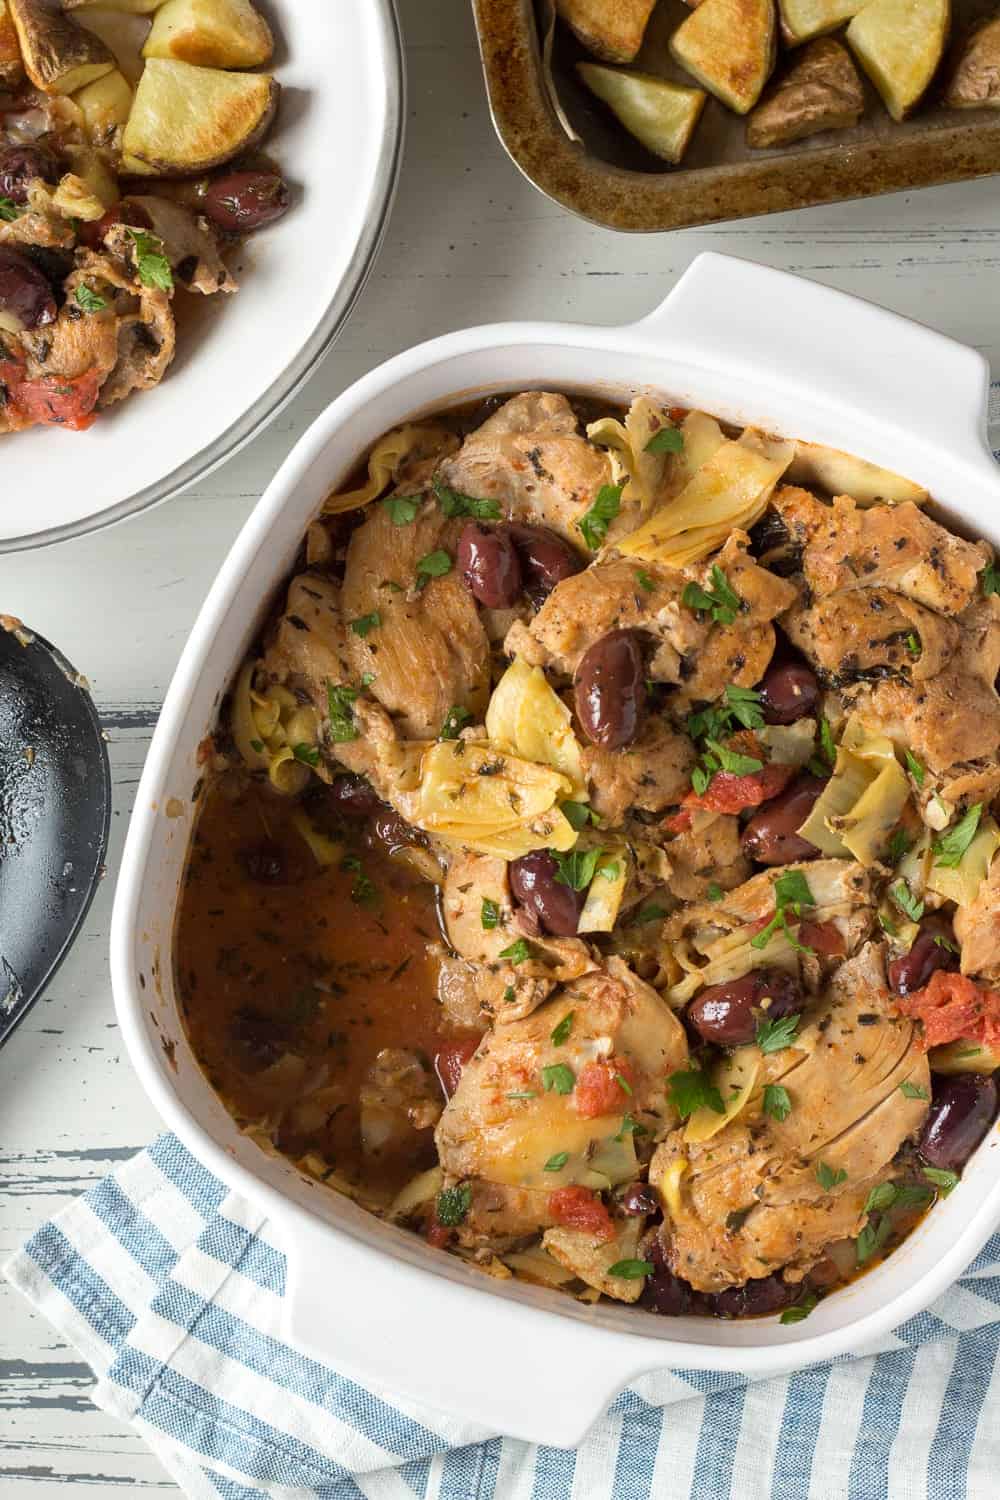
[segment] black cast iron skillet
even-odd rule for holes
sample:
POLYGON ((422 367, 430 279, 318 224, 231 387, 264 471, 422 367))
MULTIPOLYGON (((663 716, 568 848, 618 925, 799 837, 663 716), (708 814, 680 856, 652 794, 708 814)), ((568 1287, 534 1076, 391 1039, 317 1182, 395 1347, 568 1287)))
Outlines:
POLYGON ((10 617, 0 614, 0 1046, 46 987, 76 937, 103 872, 111 806, 110 777, 106 746, 86 683, 54 647, 10 617))

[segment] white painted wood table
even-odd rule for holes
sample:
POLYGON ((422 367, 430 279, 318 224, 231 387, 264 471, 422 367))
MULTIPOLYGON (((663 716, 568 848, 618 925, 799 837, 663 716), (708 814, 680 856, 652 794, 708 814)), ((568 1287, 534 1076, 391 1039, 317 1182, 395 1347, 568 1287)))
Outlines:
MULTIPOLYGON (((111 742, 115 805, 107 878, 74 951, 48 992, 0 1055, 0 1260, 50 1214, 148 1141, 159 1128, 125 1058, 113 1014, 106 955, 111 900, 126 821, 157 710, 198 606, 242 522, 293 443, 340 390, 376 363, 431 335, 480 321, 540 317, 610 323, 634 319, 659 302, 698 251, 711 248, 761 260, 879 302, 980 348, 1000 371, 1000 178, 663 236, 625 237, 582 224, 535 193, 508 162, 489 124, 469 8, 459 0, 402 0, 410 89, 407 152, 395 211, 380 261, 340 343, 289 410, 237 458, 181 498, 114 530, 53 549, 0 559, 0 604, 61 646, 90 681, 111 742)), ((66 1484, 84 1484, 95 1500, 125 1488, 174 1488, 141 1441, 90 1406, 88 1370, 4 1283, 0 1288, 0 1496, 48 1500, 66 1484)), ((3 485, 31 480, 8 466, 3 485)))

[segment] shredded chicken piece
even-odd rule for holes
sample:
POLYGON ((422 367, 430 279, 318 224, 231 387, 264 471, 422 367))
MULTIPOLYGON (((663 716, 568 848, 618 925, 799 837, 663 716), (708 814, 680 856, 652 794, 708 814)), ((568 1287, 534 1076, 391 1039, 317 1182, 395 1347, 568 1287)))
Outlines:
MULTIPOLYGON (((139 205, 149 217, 153 233, 162 240, 164 253, 179 281, 191 291, 209 295, 219 292, 232 293, 238 290, 238 283, 222 259, 216 238, 206 219, 167 199, 152 195, 129 196, 128 202, 139 205)), ((132 242, 126 231, 112 231, 105 243, 115 247, 115 253, 129 256, 128 244, 132 242)))
MULTIPOLYGON (((161 381, 175 354, 176 332, 169 294, 125 276, 119 265, 108 256, 87 252, 77 252, 78 269, 66 281, 68 306, 76 306, 75 291, 80 284, 94 285, 95 278, 105 294, 113 291, 113 309, 117 319, 116 357, 113 368, 102 386, 98 405, 107 408, 135 390, 151 389, 161 381)), ((86 314, 87 321, 100 315, 86 314)))
POLYGON ((584 746, 582 756, 583 771, 589 785, 591 806, 608 826, 620 826, 631 808, 656 813, 680 801, 690 784, 690 773, 695 760, 694 748, 687 736, 673 729, 661 718, 653 718, 625 754, 590 744, 584 746))
POLYGON ((982 883, 973 901, 968 906, 956 909, 953 923, 955 935, 961 947, 961 970, 963 974, 981 977, 994 986, 1000 985, 1000 859, 995 858, 987 877, 982 883))
POLYGON ((491 967, 503 981, 504 989, 519 977, 551 982, 572 980, 594 966, 585 943, 577 938, 555 938, 531 932, 531 958, 515 966, 504 962, 500 955, 524 929, 518 926, 509 888, 507 863, 502 859, 469 851, 460 851, 452 860, 445 881, 442 900, 442 915, 448 938, 456 952, 470 962, 491 967), (484 900, 495 904, 496 925, 488 928, 483 923, 484 900))
POLYGON ((842 591, 816 600, 810 607, 796 607, 783 616, 780 623, 792 641, 833 682, 848 682, 860 678, 902 674, 914 682, 924 681, 940 672, 954 654, 961 633, 956 622, 885 588, 842 591))

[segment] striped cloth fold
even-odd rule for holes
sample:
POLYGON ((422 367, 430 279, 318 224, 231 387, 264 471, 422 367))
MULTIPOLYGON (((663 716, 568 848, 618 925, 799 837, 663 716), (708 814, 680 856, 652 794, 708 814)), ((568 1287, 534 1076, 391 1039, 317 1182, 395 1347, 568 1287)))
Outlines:
POLYGON ((941 1300, 859 1358, 839 1360, 785 1377, 752 1382, 736 1374, 675 1370, 649 1375, 622 1394, 576 1452, 486 1434, 442 1413, 354 1383, 283 1344, 278 1334, 286 1264, 258 1210, 229 1191, 172 1136, 166 1134, 37 1231, 5 1268, 7 1276, 94 1368, 94 1403, 139 1430, 184 1491, 197 1500, 356 1500, 689 1500, 995 1500, 1000 1491, 1000 1233, 941 1300))

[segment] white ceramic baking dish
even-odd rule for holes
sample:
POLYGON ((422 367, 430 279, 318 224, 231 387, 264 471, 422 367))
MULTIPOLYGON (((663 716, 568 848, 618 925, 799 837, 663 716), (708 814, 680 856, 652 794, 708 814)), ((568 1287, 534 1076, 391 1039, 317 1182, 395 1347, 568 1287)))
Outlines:
POLYGON ((207 1166, 266 1211, 288 1253, 287 1332, 291 1339, 345 1373, 524 1439, 573 1446, 620 1388, 644 1372, 668 1366, 774 1373, 859 1349, 916 1313, 962 1271, 1000 1221, 1000 1139, 993 1132, 971 1161, 961 1185, 885 1264, 827 1300, 804 1322, 783 1328, 776 1319, 738 1323, 656 1317, 634 1309, 581 1306, 558 1293, 492 1280, 365 1213, 241 1137, 199 1070, 179 1023, 169 957, 176 898, 197 801, 198 744, 215 719, 221 696, 289 569, 308 519, 384 430, 460 399, 529 387, 594 390, 621 399, 645 389, 739 422, 841 447, 924 483, 960 525, 1000 543, 1000 476, 984 443, 988 369, 980 354, 885 311, 800 279, 733 259, 703 254, 654 313, 628 328, 601 328, 540 323, 473 328, 432 341, 386 362, 342 395, 303 438, 273 481, 240 534, 197 620, 168 694, 138 792, 118 887, 112 933, 112 971, 119 1018, 134 1064, 163 1119, 207 1166))

